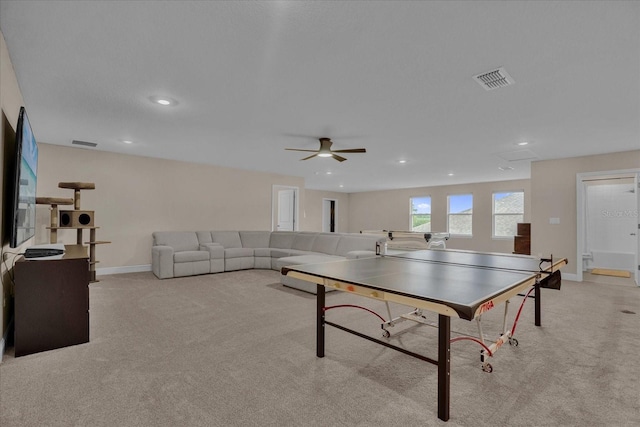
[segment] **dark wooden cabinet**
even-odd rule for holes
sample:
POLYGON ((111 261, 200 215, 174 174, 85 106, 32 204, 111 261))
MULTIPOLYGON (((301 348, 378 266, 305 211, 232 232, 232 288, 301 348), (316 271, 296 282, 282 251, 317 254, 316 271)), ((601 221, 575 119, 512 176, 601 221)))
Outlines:
POLYGON ((531 230, 530 223, 517 223, 517 234, 514 238, 514 254, 523 254, 530 255, 531 252, 530 247, 530 242, 531 230))
POLYGON ((19 260, 14 267, 15 324, 14 335, 15 357, 38 352, 89 342, 89 285, 90 275, 88 257, 56 260, 19 260))

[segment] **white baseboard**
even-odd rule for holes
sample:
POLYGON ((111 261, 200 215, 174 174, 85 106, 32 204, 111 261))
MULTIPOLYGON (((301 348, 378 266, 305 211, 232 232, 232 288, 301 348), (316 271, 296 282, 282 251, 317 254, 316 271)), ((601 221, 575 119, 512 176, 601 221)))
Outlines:
POLYGON ((152 271, 151 268, 151 264, 146 265, 124 266, 120 267, 116 267, 96 268, 96 275, 98 276, 102 275, 117 274, 152 271))
POLYGON ((5 350, 9 332, 11 329, 13 325, 13 316, 12 316, 5 331, 3 335, 0 339, 0 363, 2 363, 3 358, 5 350))

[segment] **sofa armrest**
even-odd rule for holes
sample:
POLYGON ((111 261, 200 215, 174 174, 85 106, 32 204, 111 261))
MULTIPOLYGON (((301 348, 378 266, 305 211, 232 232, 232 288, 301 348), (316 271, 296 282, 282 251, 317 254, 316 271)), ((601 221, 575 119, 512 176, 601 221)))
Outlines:
POLYGON ((221 244, 217 243, 204 243, 199 245, 199 250, 208 251, 210 259, 223 259, 225 253, 224 248, 221 244))
POLYGON ((174 258, 173 260, 174 251, 171 246, 152 246, 152 270, 154 274, 157 277, 161 279, 174 277, 174 258))
POLYGON ((355 259, 366 258, 375 257, 376 255, 375 251, 361 250, 357 250, 355 251, 351 251, 346 254, 346 259, 355 259))

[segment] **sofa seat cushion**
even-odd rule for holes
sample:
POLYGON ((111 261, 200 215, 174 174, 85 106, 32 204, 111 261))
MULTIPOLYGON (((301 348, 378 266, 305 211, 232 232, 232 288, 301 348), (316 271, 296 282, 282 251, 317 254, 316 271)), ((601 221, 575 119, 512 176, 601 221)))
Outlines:
POLYGON ((369 258, 374 257, 376 256, 375 251, 363 250, 354 250, 356 251, 351 251, 347 253, 346 258, 349 259, 369 258))
POLYGON ((271 252, 271 257, 277 259, 285 257, 296 256, 307 255, 310 253, 307 251, 292 249, 273 249, 272 247, 271 252))
POLYGON ((208 251, 183 251, 174 253, 174 262, 177 263, 191 262, 202 261, 207 261, 210 259, 210 255, 208 251))
POLYGON ((246 257, 253 257, 254 255, 254 249, 250 248, 225 248, 225 259, 237 258, 246 257))
POLYGON ((278 269, 281 269, 283 267, 293 265, 314 264, 334 261, 343 260, 345 258, 338 256, 329 255, 321 254, 312 254, 308 255, 301 255, 285 257, 278 259, 277 262, 278 269))
POLYGON ((272 248, 254 248, 254 256, 257 257, 271 257, 272 248))

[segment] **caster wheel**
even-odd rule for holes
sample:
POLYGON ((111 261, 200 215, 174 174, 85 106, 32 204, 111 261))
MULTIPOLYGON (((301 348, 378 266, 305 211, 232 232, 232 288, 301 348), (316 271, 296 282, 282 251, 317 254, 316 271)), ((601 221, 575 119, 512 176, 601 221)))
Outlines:
POLYGON ((383 330, 382 336, 385 338, 389 338, 391 334, 390 333, 388 330, 383 330))
POLYGON ((483 365, 482 369, 484 372, 491 373, 493 370, 492 365, 490 363, 486 363, 488 364, 483 365))
POLYGON ((513 346, 517 347, 518 345, 519 344, 517 339, 513 338, 512 338, 510 339, 509 340, 509 344, 513 346))

